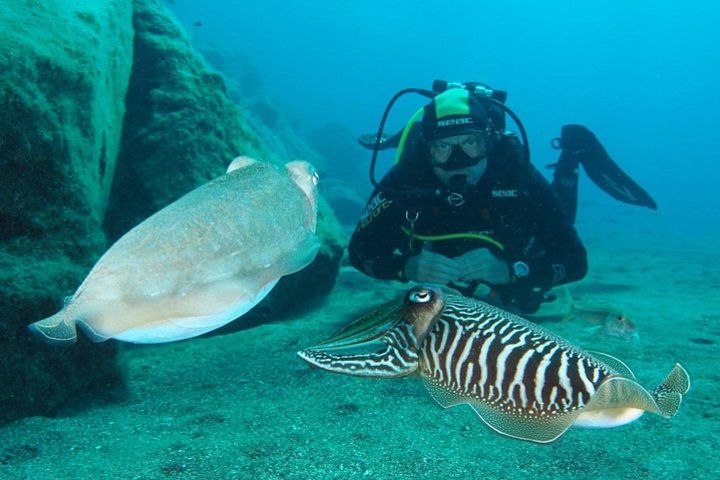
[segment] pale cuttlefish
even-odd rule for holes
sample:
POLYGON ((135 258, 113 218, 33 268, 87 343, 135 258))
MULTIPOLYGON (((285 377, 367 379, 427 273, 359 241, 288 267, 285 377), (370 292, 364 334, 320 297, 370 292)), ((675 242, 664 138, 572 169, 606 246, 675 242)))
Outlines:
POLYGON ((230 165, 225 174, 199 187, 156 213, 125 234, 100 258, 73 296, 68 298, 63 309, 55 315, 30 325, 31 331, 50 343, 71 343, 77 340, 76 325, 80 325, 93 341, 102 341, 110 338, 137 343, 156 343, 187 339, 218 328, 246 313, 265 297, 281 277, 304 268, 314 259, 319 248, 316 232, 317 212, 317 174, 310 163, 299 161, 289 162, 283 169, 246 157, 237 157, 230 165))
POLYGON ((642 387, 626 364, 608 354, 581 350, 549 331, 520 317, 474 299, 446 293, 432 287, 414 287, 401 300, 389 303, 367 314, 344 328, 328 340, 314 347, 298 352, 299 356, 314 366, 330 371, 365 377, 401 377, 417 373, 421 376, 432 397, 445 408, 465 403, 470 405, 487 425, 501 434, 520 439, 543 443, 554 441, 571 426, 596 427, 614 427, 634 421, 647 411, 667 418, 675 415, 690 384, 689 376, 681 364, 676 364, 658 386, 649 391, 642 387))

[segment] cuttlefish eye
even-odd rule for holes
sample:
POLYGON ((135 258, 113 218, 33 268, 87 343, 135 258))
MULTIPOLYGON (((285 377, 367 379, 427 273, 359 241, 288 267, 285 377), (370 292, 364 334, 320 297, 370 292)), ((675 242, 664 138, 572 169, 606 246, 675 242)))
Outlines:
POLYGON ((413 303, 427 303, 431 301, 433 297, 433 292, 429 289, 423 288, 419 288, 411 291, 408 295, 408 300, 413 303))

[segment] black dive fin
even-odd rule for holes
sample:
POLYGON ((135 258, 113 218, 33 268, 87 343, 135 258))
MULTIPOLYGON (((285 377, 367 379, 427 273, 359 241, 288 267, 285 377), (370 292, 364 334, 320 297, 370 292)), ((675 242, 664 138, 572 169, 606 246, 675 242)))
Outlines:
MULTIPOLYGON (((398 147, 402 134, 402 130, 391 136, 383 134, 378 145, 378 150, 384 150, 398 147)), ((358 143, 362 146, 371 150, 375 149, 376 134, 363 134, 358 139, 358 143)))
POLYGON ((622 170, 612 159, 592 132, 582 125, 566 125, 562 127, 560 143, 563 153, 567 153, 577 158, 592 181, 613 198, 626 203, 657 209, 657 205, 650 195, 622 170))

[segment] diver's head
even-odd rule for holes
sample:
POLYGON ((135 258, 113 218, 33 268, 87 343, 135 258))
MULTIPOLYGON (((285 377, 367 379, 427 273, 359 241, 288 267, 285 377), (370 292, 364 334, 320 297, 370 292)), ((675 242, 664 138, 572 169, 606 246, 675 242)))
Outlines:
POLYGON ((490 118, 486 109, 476 95, 463 88, 452 88, 435 96, 431 102, 424 107, 422 123, 423 135, 428 142, 442 138, 469 133, 478 133, 486 135, 490 129, 491 125, 490 118))
POLYGON ((444 185, 449 186, 454 182, 461 180, 472 185, 477 184, 487 167, 487 153, 485 140, 483 135, 478 133, 468 133, 434 140, 430 142, 429 162, 431 163, 433 172, 444 185))
POLYGON ((487 165, 488 136, 491 126, 487 111, 476 97, 465 88, 454 88, 439 94, 425 107, 422 124, 424 136, 429 146, 429 160, 437 177, 447 186, 461 179, 470 184, 477 184, 487 165))

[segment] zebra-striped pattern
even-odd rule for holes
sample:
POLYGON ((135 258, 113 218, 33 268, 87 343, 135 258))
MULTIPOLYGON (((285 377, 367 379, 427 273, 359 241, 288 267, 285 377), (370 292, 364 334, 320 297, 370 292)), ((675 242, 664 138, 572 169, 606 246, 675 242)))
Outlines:
POLYGON ((358 350, 360 344, 354 344, 321 350, 305 350, 300 353, 303 358, 320 367, 333 371, 363 376, 386 377, 394 377, 406 375, 418 367, 418 355, 416 350, 411 347, 412 337, 412 324, 403 324, 388 331, 382 338, 383 347, 373 352, 351 353, 347 352, 358 350))
POLYGON ((555 335, 519 317, 469 299, 449 296, 442 314, 422 345, 419 358, 421 372, 433 384, 458 396, 477 399, 499 410, 512 415, 538 417, 559 415, 583 408, 605 378, 617 373, 555 335))

